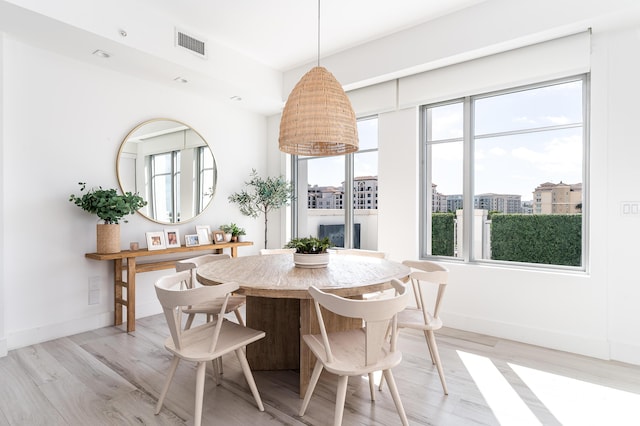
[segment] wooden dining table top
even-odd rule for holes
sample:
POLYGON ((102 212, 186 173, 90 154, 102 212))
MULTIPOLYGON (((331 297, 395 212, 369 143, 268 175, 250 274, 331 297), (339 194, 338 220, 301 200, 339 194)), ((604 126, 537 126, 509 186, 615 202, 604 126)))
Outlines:
POLYGON ((337 255, 331 254, 329 264, 323 268, 305 268, 295 267, 292 254, 244 256, 207 263, 198 268, 196 274, 201 283, 209 286, 232 281, 239 283, 240 288, 238 293, 249 296, 306 299, 310 298, 308 288, 313 285, 323 290, 345 297, 357 296, 366 293, 380 291, 391 288, 390 281, 395 278, 404 281, 408 279, 410 268, 398 262, 371 257, 348 255, 337 255))

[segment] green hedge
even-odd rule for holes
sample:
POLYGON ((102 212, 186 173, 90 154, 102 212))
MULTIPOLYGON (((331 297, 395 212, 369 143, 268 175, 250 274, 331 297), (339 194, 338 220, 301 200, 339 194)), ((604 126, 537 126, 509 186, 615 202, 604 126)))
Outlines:
POLYGON ((432 254, 438 256, 454 256, 454 225, 455 213, 432 213, 432 254))
POLYGON ((581 266, 582 228, 582 215, 525 215, 493 214, 491 226, 491 245, 492 259, 499 260, 558 265, 581 266))

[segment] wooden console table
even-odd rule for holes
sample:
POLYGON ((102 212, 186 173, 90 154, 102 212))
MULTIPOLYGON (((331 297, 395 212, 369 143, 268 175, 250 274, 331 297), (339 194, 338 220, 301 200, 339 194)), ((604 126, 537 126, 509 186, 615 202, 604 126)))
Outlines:
POLYGON ((123 321, 122 308, 126 306, 127 315, 126 322, 127 332, 135 332, 135 279, 136 273, 148 272, 166 269, 171 269, 175 267, 176 258, 170 259, 142 261, 137 264, 136 259, 140 257, 160 256, 180 253, 210 251, 221 254, 225 248, 230 248, 232 257, 237 257, 238 247, 243 246, 252 246, 253 242, 235 242, 212 244, 186 247, 186 246, 149 251, 148 249, 130 250, 107 254, 86 253, 85 257, 96 260, 114 260, 114 292, 115 310, 114 325, 121 325, 123 321), (126 298, 123 298, 123 287, 126 291, 126 298), (126 270, 126 279, 123 278, 123 274, 126 270))

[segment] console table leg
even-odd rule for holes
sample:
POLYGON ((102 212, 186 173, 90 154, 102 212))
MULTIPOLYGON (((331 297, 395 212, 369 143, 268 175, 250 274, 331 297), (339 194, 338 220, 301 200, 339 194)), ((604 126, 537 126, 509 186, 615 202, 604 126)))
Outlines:
POLYGON ((114 259, 114 325, 117 326, 122 324, 122 270, 122 259, 114 259))
POLYGON ((127 327, 127 332, 131 332, 135 331, 135 286, 136 264, 136 257, 127 258, 127 327))

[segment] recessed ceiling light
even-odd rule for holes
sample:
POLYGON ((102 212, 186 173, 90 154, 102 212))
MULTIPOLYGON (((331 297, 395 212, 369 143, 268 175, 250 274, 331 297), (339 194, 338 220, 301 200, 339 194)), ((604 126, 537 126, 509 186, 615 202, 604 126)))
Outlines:
POLYGON ((95 55, 102 58, 110 58, 111 55, 108 53, 102 50, 98 49, 99 50, 96 50, 92 53, 95 55))
POLYGON ((188 80, 186 78, 182 77, 179 76, 179 77, 174 78, 174 81, 182 83, 188 83, 188 80))

